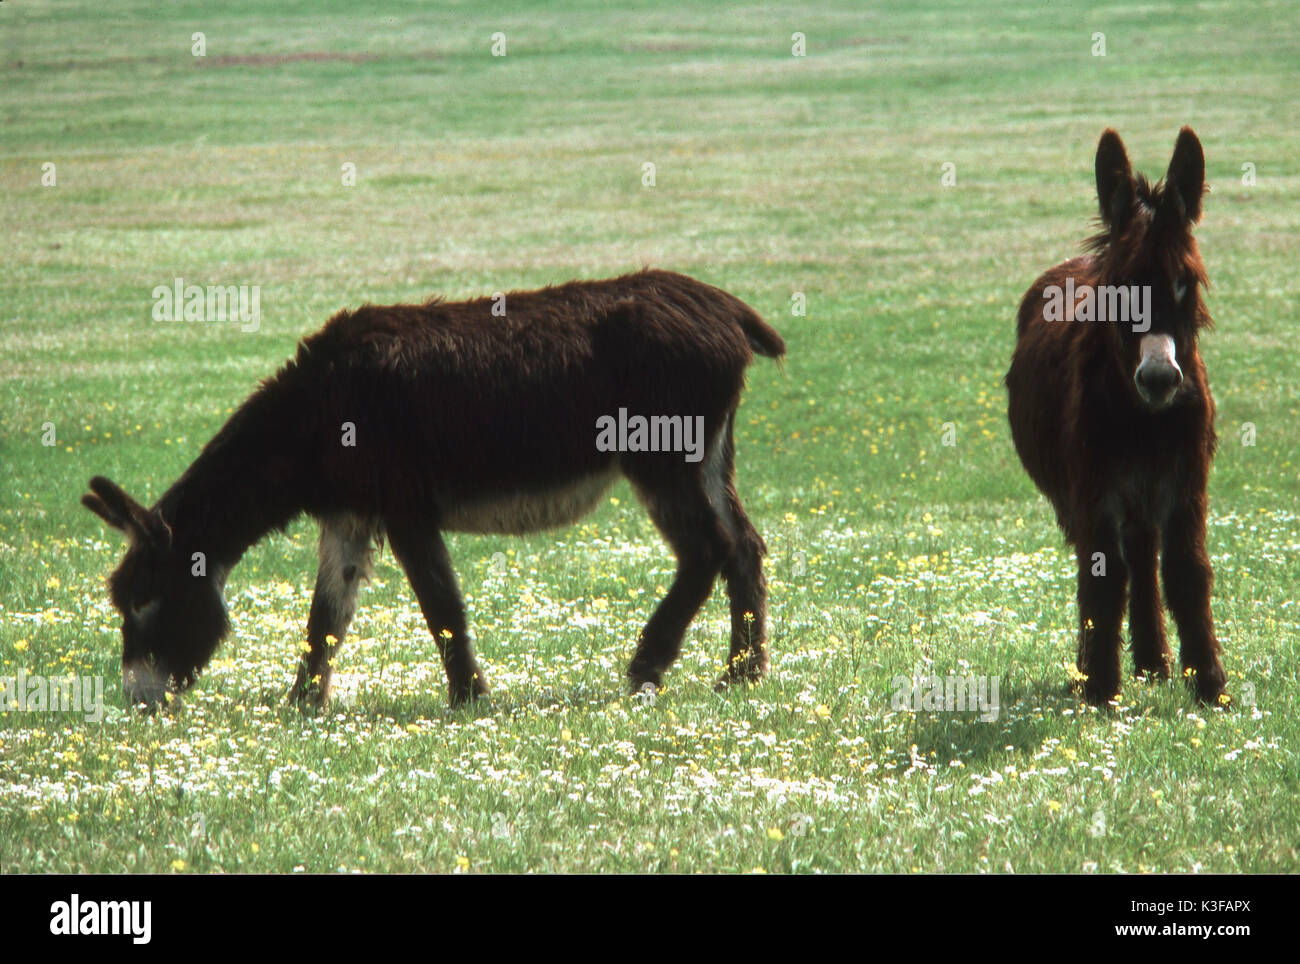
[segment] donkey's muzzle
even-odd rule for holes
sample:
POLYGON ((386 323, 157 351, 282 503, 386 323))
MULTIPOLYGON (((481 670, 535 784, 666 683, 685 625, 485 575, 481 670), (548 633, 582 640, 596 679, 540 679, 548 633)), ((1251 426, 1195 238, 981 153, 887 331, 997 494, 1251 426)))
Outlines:
POLYGON ((152 709, 163 703, 166 697, 170 680, 168 675, 161 672, 145 659, 123 664, 123 687, 128 703, 132 705, 143 704, 152 709))
POLYGON ((1134 381, 1139 394, 1145 404, 1153 408, 1162 408, 1171 403, 1183 379, 1183 373, 1176 360, 1173 339, 1167 335, 1149 335, 1142 338, 1140 343, 1141 359, 1134 375, 1134 381))

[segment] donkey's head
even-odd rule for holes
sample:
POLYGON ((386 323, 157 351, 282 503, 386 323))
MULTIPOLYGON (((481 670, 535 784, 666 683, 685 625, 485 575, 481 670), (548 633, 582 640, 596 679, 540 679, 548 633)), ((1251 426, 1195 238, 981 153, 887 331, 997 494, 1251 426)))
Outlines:
POLYGON ((90 482, 91 493, 82 496, 82 503, 114 527, 127 533, 130 543, 127 553, 108 581, 111 600, 122 615, 123 650, 122 661, 124 691, 131 703, 159 704, 169 690, 177 693, 192 684, 229 627, 219 570, 209 573, 173 544, 173 531, 158 509, 146 509, 107 478, 95 477, 90 482))
POLYGON ((1111 324, 1112 346, 1139 403, 1149 410, 1160 410, 1176 403, 1184 386, 1183 369, 1195 352, 1197 332, 1211 321, 1199 291, 1208 281, 1191 229, 1200 217, 1206 177, 1203 148, 1190 126, 1180 130, 1166 177, 1153 186, 1143 175, 1133 173, 1123 142, 1114 130, 1107 128, 1099 142, 1095 165, 1102 231, 1088 243, 1096 255, 1098 271, 1097 286, 1121 286, 1144 300, 1129 303, 1132 323, 1111 324))

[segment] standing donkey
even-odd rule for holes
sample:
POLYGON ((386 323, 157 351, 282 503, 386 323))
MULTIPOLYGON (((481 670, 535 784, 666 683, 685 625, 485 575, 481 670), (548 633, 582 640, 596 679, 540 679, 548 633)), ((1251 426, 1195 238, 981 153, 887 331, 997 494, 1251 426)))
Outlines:
POLYGON ((628 674, 633 689, 658 684, 678 654, 684 633, 722 572, 732 608, 730 656, 719 685, 758 679, 766 669, 764 542, 746 515, 735 488, 733 425, 747 367, 754 354, 782 358, 785 342, 749 306, 722 290, 678 274, 648 270, 609 280, 568 284, 459 303, 364 307, 336 315, 242 405, 156 505, 147 509, 106 478, 94 477, 82 503, 129 537, 129 550, 109 580, 110 598, 123 617, 123 682, 130 701, 153 705, 193 684, 230 626, 222 589, 229 571, 252 544, 305 511, 320 523, 320 563, 307 628, 308 645, 292 694, 305 709, 327 701, 332 663, 355 611, 359 583, 370 574, 372 549, 385 535, 412 586, 443 660, 453 706, 488 691, 488 682, 476 659, 443 531, 519 534, 573 522, 591 510, 620 474, 629 480, 679 561, 676 578, 641 634, 628 674), (598 444, 601 424, 634 422, 625 413, 649 420, 653 439, 620 430, 617 446, 598 444), (695 452, 682 453, 684 427, 699 426, 695 452))
POLYGON ((1167 678, 1171 669, 1157 574, 1159 553, 1166 601, 1179 630, 1181 665, 1203 703, 1228 701, 1211 612, 1212 571, 1205 547, 1208 475, 1216 445, 1215 408, 1196 340, 1211 319, 1200 293, 1208 280, 1191 229, 1201 216, 1205 168, 1202 146, 1189 126, 1180 131, 1166 178, 1155 185, 1133 173, 1121 138, 1110 128, 1100 138, 1095 165, 1102 231, 1086 244, 1090 254, 1057 265, 1035 281, 1019 305, 1017 345, 1007 377, 1010 425, 1017 451, 1030 476, 1055 507, 1057 519, 1077 553, 1080 632, 1077 662, 1088 701, 1105 704, 1121 691, 1121 625, 1127 592, 1135 673, 1167 678))

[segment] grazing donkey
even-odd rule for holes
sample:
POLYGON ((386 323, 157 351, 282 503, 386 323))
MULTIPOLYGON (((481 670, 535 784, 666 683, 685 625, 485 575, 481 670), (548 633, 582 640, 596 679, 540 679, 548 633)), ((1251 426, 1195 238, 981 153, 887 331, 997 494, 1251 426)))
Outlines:
POLYGON ((251 545, 305 511, 320 521, 320 564, 294 696, 307 709, 327 701, 332 661, 354 615, 359 583, 370 574, 372 549, 385 535, 409 580, 443 659, 453 706, 489 690, 467 632, 465 611, 442 531, 519 534, 569 523, 589 512, 620 474, 629 480, 679 561, 675 580, 642 632, 627 674, 634 689, 658 684, 678 654, 684 633, 722 572, 732 606, 730 658, 719 684, 758 679, 766 669, 764 542, 747 517, 735 489, 733 421, 752 354, 781 358, 785 342, 750 307, 722 290, 678 274, 648 270, 609 280, 580 282, 464 302, 363 308, 339 313, 300 345, 296 356, 247 400, 151 510, 104 477, 93 478, 82 503, 130 537, 130 548, 108 582, 112 600, 123 616, 123 681, 130 701, 154 704, 194 683, 229 627, 223 592, 226 575, 251 545))
POLYGON ((1095 165, 1102 231, 1086 244, 1090 254, 1061 263, 1036 280, 1019 305, 1017 345, 1007 377, 1010 423, 1017 451, 1030 476, 1055 507, 1057 519, 1077 553, 1080 631, 1077 662, 1086 698, 1097 705, 1110 701, 1121 689, 1121 625, 1126 595, 1129 591, 1129 629, 1136 673, 1168 678, 1171 666, 1157 576, 1157 554, 1161 556, 1165 599, 1179 628, 1181 665, 1204 703, 1226 702, 1225 681, 1211 615, 1212 572, 1205 546, 1208 474, 1216 445, 1215 408, 1197 343, 1199 330, 1211 323, 1200 289, 1208 280, 1191 229, 1201 216, 1205 166, 1201 144, 1189 126, 1180 131, 1165 180, 1153 185, 1133 172, 1120 136, 1108 128, 1100 138, 1095 165))

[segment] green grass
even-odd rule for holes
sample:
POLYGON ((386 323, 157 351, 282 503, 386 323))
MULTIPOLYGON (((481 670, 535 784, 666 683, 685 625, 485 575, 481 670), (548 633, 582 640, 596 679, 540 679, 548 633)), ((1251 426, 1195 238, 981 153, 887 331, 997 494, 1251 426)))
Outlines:
POLYGON ((0 227, 7 255, 0 279, 0 673, 105 675, 107 719, 9 713, 0 719, 0 871, 526 871, 1296 871, 1300 729, 1286 708, 1299 700, 1300 398, 1293 355, 1300 228, 1294 130, 1300 21, 1293 4, 1007 5, 741 7, 563 2, 482 15, 477 4, 393 9, 177 4, 4 3, 0 9, 0 227), (315 530, 304 520, 251 550, 227 587, 236 629, 201 682, 172 713, 143 719, 122 708, 119 631, 102 585, 122 547, 77 501, 91 475, 105 473, 148 502, 175 479, 237 404, 337 308, 361 303, 466 296, 627 271, 646 263, 694 274, 748 299, 788 338, 787 366, 754 365, 738 426, 740 491, 769 544, 773 672, 759 687, 718 697, 709 687, 727 651, 725 598, 720 588, 689 632, 682 659, 652 707, 624 693, 622 673, 638 631, 672 576, 672 559, 625 485, 581 526, 527 539, 451 538, 493 698, 464 713, 448 710, 442 672, 407 583, 385 553, 340 660, 340 698, 329 716, 306 720, 285 705, 313 586, 315 530), (1223 439, 1210 486, 1214 605, 1236 707, 1200 710, 1180 685, 1127 684, 1118 708, 1098 713, 1066 692, 1076 622, 1072 557, 1014 454, 1003 413, 1015 304, 1032 279, 1091 233, 1093 151, 1103 126, 1119 129, 1138 168, 1159 177, 1184 122, 1203 139, 1212 189, 1200 234, 1218 327, 1203 338, 1223 439), (180 276, 193 283, 262 285, 261 329, 151 323, 151 290, 180 276), (999 717, 892 709, 892 679, 918 665, 999 678, 999 717), (790 56, 792 32, 807 34, 808 57, 790 56), (191 56, 192 32, 206 33, 207 58, 191 56), (488 52, 496 30, 507 33, 507 57, 488 52), (41 187, 43 163, 56 164, 57 186, 41 187), (1106 33, 1107 56, 1092 57, 1093 33, 1106 33), (642 163, 656 164, 656 186, 641 186, 642 163), (357 186, 341 185, 343 163, 357 165, 357 186), (791 315, 793 293, 806 294, 807 316, 791 315))

